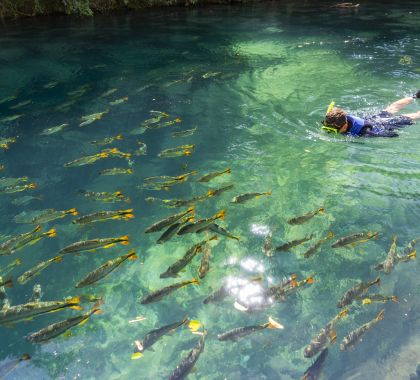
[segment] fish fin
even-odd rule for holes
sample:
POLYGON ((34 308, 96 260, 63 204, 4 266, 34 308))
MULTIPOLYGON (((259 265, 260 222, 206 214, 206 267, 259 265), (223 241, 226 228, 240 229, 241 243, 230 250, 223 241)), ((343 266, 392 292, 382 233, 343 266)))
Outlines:
POLYGON ((55 262, 61 262, 62 261, 62 257, 64 256, 58 255, 60 256, 56 256, 53 260, 55 262))
POLYGON ((87 317, 84 319, 79 323, 78 322, 78 326, 82 326, 87 323, 89 318, 87 317))
POLYGON ((331 330, 329 334, 330 342, 333 343, 335 342, 337 338, 337 334, 335 330, 331 330))
POLYGON ((272 329, 284 329, 284 326, 280 323, 276 321, 270 317, 268 319, 267 328, 272 329))
POLYGON ((247 311, 248 309, 249 308, 245 306, 236 301, 235 300, 233 307, 234 305, 234 308, 240 311, 247 311))
POLYGON ((315 283, 314 282, 314 280, 313 276, 311 276, 306 279, 306 283, 311 284, 315 283))
POLYGON ((133 252, 129 255, 127 259, 129 260, 133 260, 133 261, 138 259, 138 257, 135 253, 133 249, 133 252))
POLYGON ((334 232, 330 231, 329 231, 327 235, 327 238, 333 238, 335 236, 334 232))
POLYGON ((7 279, 9 280, 6 280, 5 284, 4 282, 2 286, 9 288, 13 287, 13 281, 12 279, 7 279))
POLYGON ((394 302, 399 303, 398 297, 396 296, 391 296, 391 300, 394 302))
POLYGON ((40 231, 42 229, 41 225, 37 225, 32 232, 33 233, 40 231))
POLYGON ((65 301, 69 302, 67 303, 75 303, 77 304, 81 302, 80 297, 78 296, 76 296, 71 298, 65 301))
POLYGON ((414 251, 407 256, 407 257, 411 259, 415 259, 416 257, 416 250, 414 250, 414 251))
POLYGON ((131 356, 131 359, 134 360, 136 360, 142 358, 144 355, 140 352, 135 352, 137 353, 133 353, 131 356))
POLYGON ((323 208, 319 208, 318 213, 322 215, 325 215, 326 213, 324 208, 322 207, 323 208))
POLYGON ((71 337, 72 336, 72 332, 69 330, 67 331, 62 335, 66 337, 71 337))
POLYGON ((19 361, 22 361, 31 360, 31 356, 28 354, 26 353, 22 355, 19 359, 19 361))
POLYGON ((135 216, 134 214, 130 213, 126 214, 122 217, 127 220, 130 219, 134 218, 135 216))
POLYGON ((209 197, 214 196, 214 194, 217 192, 214 190, 210 190, 207 192, 207 196, 209 197))
POLYGON ((226 210, 222 210, 216 214, 214 218, 215 219, 223 219, 225 218, 226 210))
POLYGON ((117 135, 115 138, 118 140, 122 140, 123 139, 123 135, 121 134, 117 135))
POLYGON ((191 281, 192 284, 199 285, 200 284, 198 279, 197 278, 193 278, 191 281))
MULTIPOLYGON (((107 249, 116 245, 115 243, 112 243, 108 244, 102 247, 105 249, 107 249)), ((91 250, 94 251, 96 250, 91 250)))
POLYGON ((292 287, 294 287, 298 286, 298 282, 296 280, 292 280, 290 283, 292 287))
POLYGON ((76 209, 77 208, 72 208, 66 211, 64 211, 64 214, 67 214, 78 215, 78 213, 76 209))
POLYGON ((376 321, 379 321, 383 319, 384 313, 385 310, 383 308, 379 313, 376 318, 376 321))
POLYGON ((231 173, 231 169, 229 168, 228 168, 223 172, 226 173, 231 173))
POLYGON ((195 332, 197 331, 203 326, 201 322, 197 320, 188 320, 188 324, 187 325, 189 329, 191 332, 195 332))
POLYGON ((84 309, 79 305, 75 305, 77 306, 72 306, 70 307, 71 309, 80 311, 84 309))

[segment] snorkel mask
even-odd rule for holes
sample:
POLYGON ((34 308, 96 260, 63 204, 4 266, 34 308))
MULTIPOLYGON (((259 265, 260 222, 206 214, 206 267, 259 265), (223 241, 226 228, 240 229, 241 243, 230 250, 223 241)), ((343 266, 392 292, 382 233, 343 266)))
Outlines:
MULTIPOLYGON (((328 124, 326 124, 325 119, 322 121, 323 127, 322 125, 321 129, 326 131, 329 133, 334 133, 338 134, 338 129, 333 127, 328 126, 328 124)), ((331 112, 336 102, 332 101, 329 106, 326 112, 326 115, 331 112)))

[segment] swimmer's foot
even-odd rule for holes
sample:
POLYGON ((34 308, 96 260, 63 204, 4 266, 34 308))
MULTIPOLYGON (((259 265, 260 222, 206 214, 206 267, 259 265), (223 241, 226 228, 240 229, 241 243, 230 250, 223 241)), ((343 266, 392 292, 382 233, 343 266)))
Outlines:
POLYGON ((419 90, 412 96, 415 98, 420 98, 420 90, 419 90))

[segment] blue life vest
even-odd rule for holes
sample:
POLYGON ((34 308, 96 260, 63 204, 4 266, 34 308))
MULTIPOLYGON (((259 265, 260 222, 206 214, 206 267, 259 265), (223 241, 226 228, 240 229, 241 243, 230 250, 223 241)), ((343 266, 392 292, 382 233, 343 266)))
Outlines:
POLYGON ((354 136, 360 136, 361 131, 364 126, 365 120, 359 117, 348 115, 346 117, 347 121, 352 123, 352 125, 348 132, 349 133, 354 136))

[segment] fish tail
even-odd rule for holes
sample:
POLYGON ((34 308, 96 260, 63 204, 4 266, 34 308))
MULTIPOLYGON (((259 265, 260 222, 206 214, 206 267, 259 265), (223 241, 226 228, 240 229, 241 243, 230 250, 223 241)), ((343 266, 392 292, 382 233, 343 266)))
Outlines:
POLYGON ((271 196, 272 195, 272 191, 271 190, 267 192, 264 194, 271 196))
POLYGON ((19 265, 22 264, 22 260, 20 259, 16 259, 14 263, 15 265, 19 265))
POLYGON ((122 140, 123 139, 123 135, 122 134, 118 134, 115 138, 118 140, 122 140))
POLYGON ((33 233, 40 231, 42 229, 41 225, 37 225, 32 232, 33 233))
POLYGON ((198 285, 200 284, 198 279, 197 278, 193 278, 189 283, 193 284, 198 285))
POLYGON ((132 360, 136 360, 142 358, 144 355, 140 352, 136 352, 132 354, 131 357, 132 360))
POLYGON ((231 173, 231 170, 232 169, 228 168, 222 173, 231 173))
POLYGON ((334 232, 330 231, 329 231, 327 235, 328 240, 329 239, 334 237, 335 236, 334 232))
POLYGON ((379 286, 381 284, 380 277, 377 277, 376 279, 372 281, 370 285, 375 285, 375 284, 379 286))
POLYGON ((29 189, 33 189, 37 188, 37 184, 35 183, 30 183, 28 186, 29 189))
POLYGON ((76 209, 77 208, 72 208, 68 210, 63 213, 66 214, 78 215, 78 213, 76 209))
POLYGON ((11 279, 9 279, 5 281, 2 286, 9 288, 13 287, 13 280, 11 279))
POLYGON ((60 255, 58 256, 57 256, 52 260, 55 262, 61 262, 62 261, 62 257, 64 256, 60 255))
POLYGON ((323 215, 327 212, 325 212, 325 208, 322 207, 318 209, 318 214, 319 212, 322 216, 323 215))
POLYGON ((377 323, 378 322, 383 319, 384 313, 385 310, 383 308, 378 314, 376 318, 377 323))
POLYGON ((342 310, 338 315, 339 318, 342 318, 347 316, 348 314, 348 309, 346 308, 342 310))
POLYGON ((136 254, 134 249, 132 249, 126 256, 128 260, 135 260, 139 257, 136 254))
POLYGON ((215 190, 210 190, 207 192, 207 196, 209 197, 214 196, 215 192, 216 194, 215 190))
POLYGON ((309 284, 313 284, 314 283, 314 279, 313 276, 310 276, 304 281, 309 284))
POLYGON ((221 210, 221 211, 217 213, 214 217, 214 219, 224 219, 226 212, 226 210, 221 210))
POLYGON ((407 257, 411 259, 415 259, 416 257, 416 250, 414 250, 414 251, 407 256, 407 257))
POLYGON ((391 300, 394 302, 399 303, 398 297, 396 296, 391 296, 391 300))
POLYGON ((129 243, 128 238, 129 240, 129 236, 127 235, 123 235, 125 236, 121 236, 119 239, 120 244, 124 245, 128 245, 129 243))
POLYGON ((284 329, 284 326, 280 323, 276 321, 270 317, 268 318, 268 322, 264 325, 266 328, 273 329, 284 329))
POLYGON ((46 232, 46 235, 51 238, 56 236, 56 230, 57 229, 54 228, 50 229, 50 230, 46 232))

